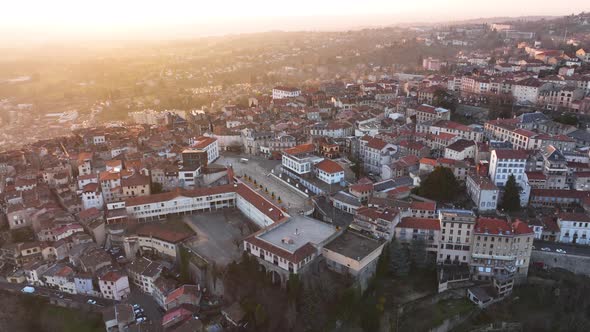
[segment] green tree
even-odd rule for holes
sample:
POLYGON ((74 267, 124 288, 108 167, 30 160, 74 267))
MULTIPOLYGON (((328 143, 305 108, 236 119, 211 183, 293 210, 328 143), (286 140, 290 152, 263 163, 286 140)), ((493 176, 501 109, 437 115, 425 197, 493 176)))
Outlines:
POLYGON ((502 200, 501 207, 505 210, 510 212, 517 211, 521 208, 520 203, 520 198, 519 191, 520 193, 520 188, 516 182, 515 178, 513 174, 511 174, 508 179, 504 188, 504 192, 502 200))
POLYGON ((299 275, 291 273, 287 282, 287 296, 289 301, 295 303, 299 303, 301 299, 301 297, 303 293, 303 286, 301 281, 299 277, 299 275))
POLYGON ((396 277, 404 277, 408 275, 410 266, 409 262, 408 257, 407 249, 400 244, 397 240, 393 239, 390 245, 390 271, 392 271, 396 277))
POLYGON ((376 270, 376 277, 379 278, 383 277, 387 275, 389 271, 390 253, 390 244, 386 243, 380 256, 378 262, 376 270))
POLYGON ((264 326, 267 322, 268 317, 265 309, 261 304, 257 304, 255 308, 255 310, 254 315, 256 324, 254 324, 258 327, 260 327, 264 326))
POLYGON ((415 239, 410 243, 410 256, 413 268, 418 269, 425 269, 428 265, 428 254, 426 248, 426 243, 425 239, 419 237, 415 239))
POLYGON ((152 182, 150 188, 150 189, 151 194, 157 194, 163 192, 163 187, 161 183, 156 182, 152 182))
POLYGON ((556 123, 557 122, 568 125, 576 126, 580 123, 579 122, 578 118, 574 115, 568 114, 563 114, 559 116, 558 116, 553 119, 556 123))
POLYGON ((452 201, 456 198, 460 191, 460 186, 451 169, 439 166, 435 168, 433 172, 429 174, 427 178, 421 183, 420 187, 416 188, 414 192, 421 196, 423 196, 434 200, 447 202, 452 201))

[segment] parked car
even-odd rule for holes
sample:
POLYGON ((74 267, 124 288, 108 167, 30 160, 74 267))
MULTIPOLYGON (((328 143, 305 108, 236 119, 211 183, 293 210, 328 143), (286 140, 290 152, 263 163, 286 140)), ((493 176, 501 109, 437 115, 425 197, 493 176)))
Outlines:
POLYGON ((35 288, 30 286, 25 286, 25 287, 21 289, 21 292, 29 294, 31 294, 35 292, 35 288))
POLYGON ((547 247, 543 247, 545 248, 541 248, 541 251, 551 251, 551 249, 547 247))
POLYGON ((562 249, 556 249, 556 252, 559 253, 566 254, 566 251, 562 249))
POLYGON ((87 303, 92 305, 96 305, 98 303, 94 300, 92 299, 88 299, 90 300, 87 300, 87 303))
POLYGON ((138 323, 141 323, 147 320, 145 317, 140 317, 135 320, 137 324, 138 323))

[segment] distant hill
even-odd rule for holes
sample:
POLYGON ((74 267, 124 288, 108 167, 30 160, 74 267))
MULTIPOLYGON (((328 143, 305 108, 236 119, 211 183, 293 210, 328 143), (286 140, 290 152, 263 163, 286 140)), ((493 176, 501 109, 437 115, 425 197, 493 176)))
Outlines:
POLYGON ((447 26, 456 25, 479 24, 502 23, 506 22, 525 21, 538 21, 544 19, 548 19, 548 20, 561 18, 563 16, 519 16, 517 17, 497 17, 479 18, 463 20, 459 20, 436 22, 417 22, 407 23, 393 24, 389 26, 394 27, 401 27, 424 26, 447 26))

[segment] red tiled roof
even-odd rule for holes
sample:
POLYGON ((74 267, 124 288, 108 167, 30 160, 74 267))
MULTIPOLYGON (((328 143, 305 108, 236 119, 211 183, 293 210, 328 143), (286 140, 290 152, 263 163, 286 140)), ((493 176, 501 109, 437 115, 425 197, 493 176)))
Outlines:
POLYGON ((493 153, 495 152, 498 159, 527 159, 529 154, 530 153, 525 150, 507 150, 501 149, 499 150, 497 149, 492 152, 493 153))
POLYGON ((99 187, 100 186, 96 183, 89 183, 83 187, 83 192, 97 192, 99 187))
POLYGON ((276 223, 285 220, 287 217, 281 210, 280 208, 263 197, 254 191, 245 184, 239 183, 236 188, 236 193, 258 209, 260 211, 276 223))
POLYGON ((425 157, 420 159, 420 164, 424 164, 433 166, 437 166, 437 161, 435 159, 427 158, 426 159, 425 157))
POLYGON ((523 222, 518 220, 511 224, 506 221, 501 219, 491 218, 486 218, 480 217, 477 221, 474 230, 475 235, 476 234, 503 235, 509 235, 514 234, 518 235, 527 234, 531 234, 533 233, 532 229, 527 224, 523 222))
POLYGON ((256 237, 258 232, 252 235, 246 239, 246 241, 257 247, 281 257, 295 264, 297 264, 307 257, 311 255, 316 252, 315 248, 311 243, 307 243, 292 253, 279 247, 273 245, 256 237))
POLYGON ((309 144, 304 144, 296 146, 292 148, 286 149, 285 148, 284 153, 294 155, 302 154, 307 153, 311 153, 315 151, 315 145, 311 143, 307 143, 309 144))
POLYGON ((116 180, 120 178, 120 173, 116 172, 102 171, 99 176, 100 181, 116 180))
POLYGON ((344 171, 343 167, 336 162, 333 161, 329 159, 325 159, 319 163, 315 165, 315 167, 327 173, 335 173, 342 172, 344 171))
POLYGON ((162 225, 151 224, 149 225, 142 225, 137 229, 137 233, 139 236, 156 238, 170 243, 177 243, 182 241, 192 236, 192 234, 165 229, 162 225))
POLYGON ((572 198, 581 199, 585 197, 590 197, 590 192, 573 190, 563 189, 531 189, 531 197, 551 197, 572 198))
POLYGON ((115 282, 125 276, 122 275, 122 274, 116 271, 110 270, 112 271, 109 271, 103 275, 98 278, 101 280, 111 282, 115 282))
POLYGON ((526 172, 527 178, 530 180, 546 180, 547 178, 545 174, 539 171, 534 171, 529 172, 526 172))
POLYGON ((167 303, 174 301, 179 297, 186 294, 198 297, 198 287, 195 285, 183 285, 168 294, 168 296, 166 296, 165 301, 167 303))
POLYGON ((429 114, 434 114, 436 108, 432 106, 424 104, 423 104, 419 106, 418 106, 416 110, 422 112, 431 113, 429 114))
POLYGON ((369 192, 373 190, 374 186, 372 183, 358 183, 350 186, 349 189, 351 191, 363 193, 361 192, 369 192))
POLYGON ((197 138, 195 142, 194 147, 198 149, 202 149, 214 143, 218 139, 211 137, 201 136, 197 138))
POLYGON ((581 213, 559 213, 557 217, 562 220, 569 221, 575 221, 590 222, 590 218, 587 214, 581 213))
POLYGON ((387 144, 387 142, 377 138, 370 138, 372 139, 368 140, 367 147, 374 149, 380 150, 384 148, 387 144))
POLYGON ((440 222, 438 219, 424 218, 404 217, 406 218, 402 218, 400 222, 396 227, 402 228, 421 229, 436 230, 440 230, 440 222))
POLYGON ((432 211, 436 210, 436 202, 426 202, 428 201, 423 202, 417 201, 412 201, 410 207, 415 210, 421 210, 432 211))

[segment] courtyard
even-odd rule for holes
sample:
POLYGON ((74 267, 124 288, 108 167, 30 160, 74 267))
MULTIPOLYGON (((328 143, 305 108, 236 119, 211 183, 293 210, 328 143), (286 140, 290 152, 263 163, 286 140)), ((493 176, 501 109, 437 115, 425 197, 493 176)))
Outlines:
POLYGON ((246 217, 237 209, 227 209, 219 211, 174 217, 180 219, 196 233, 196 237, 187 245, 194 251, 210 262, 214 262, 221 266, 225 266, 235 260, 238 260, 242 254, 241 247, 242 240, 249 235, 258 230, 258 227, 246 217))

